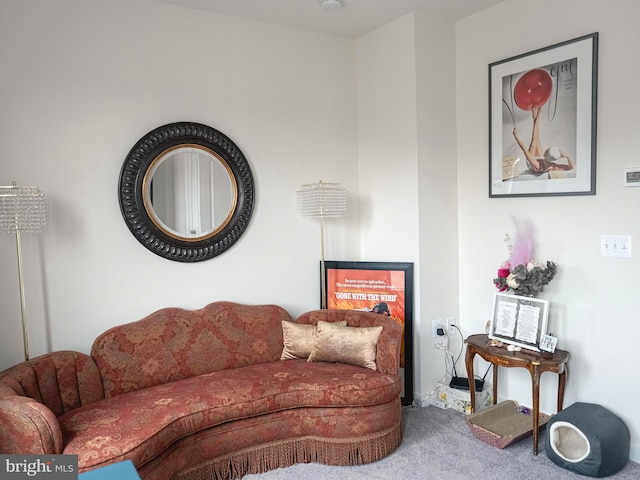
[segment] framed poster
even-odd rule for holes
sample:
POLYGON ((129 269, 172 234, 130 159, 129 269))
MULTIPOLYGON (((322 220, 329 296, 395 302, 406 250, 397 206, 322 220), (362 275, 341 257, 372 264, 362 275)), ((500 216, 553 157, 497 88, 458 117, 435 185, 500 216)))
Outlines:
POLYGON ((594 195, 596 190, 596 129, 598 33, 588 35, 493 63, 489 65, 489 197, 582 195, 594 195))
POLYGON ((547 333, 549 301, 547 300, 502 293, 495 293, 493 303, 493 310, 488 337, 497 340, 534 351, 540 352, 540 345, 547 333))
POLYGON ((413 263, 365 262, 349 262, 325 261, 325 270, 324 275, 328 309, 350 309, 370 311, 391 317, 403 327, 403 338, 401 343, 400 364, 403 383, 402 405, 409 405, 413 404, 413 334, 412 330, 413 316, 413 263))

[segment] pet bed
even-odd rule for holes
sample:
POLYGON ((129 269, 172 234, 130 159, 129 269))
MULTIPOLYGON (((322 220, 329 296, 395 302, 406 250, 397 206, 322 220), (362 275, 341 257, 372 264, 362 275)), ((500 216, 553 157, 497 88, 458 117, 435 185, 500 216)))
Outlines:
POLYGON ((611 475, 622 469, 629 460, 630 448, 630 432, 622 420, 604 407, 594 404, 577 402, 553 416, 547 425, 545 448, 546 454, 556 465, 584 476, 597 477, 603 477, 611 475))

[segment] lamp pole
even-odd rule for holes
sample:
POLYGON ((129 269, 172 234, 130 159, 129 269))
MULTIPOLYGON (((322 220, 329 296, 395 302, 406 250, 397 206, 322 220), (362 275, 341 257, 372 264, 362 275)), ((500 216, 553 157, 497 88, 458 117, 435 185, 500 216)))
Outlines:
POLYGON ((20 234, 20 230, 16 229, 15 233, 16 237, 18 272, 21 307, 21 315, 23 338, 23 345, 25 361, 29 360, 29 356, 28 335, 26 319, 26 308, 22 262, 22 254, 20 234))
POLYGON ((26 316, 26 307, 22 259, 21 236, 21 231, 34 232, 39 232, 46 222, 46 207, 44 195, 37 187, 18 186, 14 180, 11 186, 0 186, 0 233, 15 233, 21 312, 21 321, 23 337, 23 344, 25 361, 29 359, 28 334, 26 316))
POLYGON ((341 217, 346 210, 346 191, 340 187, 340 184, 334 183, 327 183, 320 181, 317 183, 302 185, 301 189, 297 191, 298 209, 303 216, 316 218, 320 218, 321 256, 321 309, 327 309, 327 296, 325 263, 325 235, 324 231, 325 227, 324 221, 325 217, 341 217))

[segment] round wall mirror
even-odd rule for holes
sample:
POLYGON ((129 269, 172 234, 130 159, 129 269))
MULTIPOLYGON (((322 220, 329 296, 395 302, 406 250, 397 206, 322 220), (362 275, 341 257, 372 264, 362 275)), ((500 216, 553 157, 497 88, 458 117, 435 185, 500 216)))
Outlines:
POLYGON ((184 262, 202 261, 218 255, 230 248, 244 232, 252 214, 254 199, 254 186, 252 174, 246 159, 238 147, 227 136, 212 128, 198 123, 180 122, 159 127, 141 138, 127 155, 121 171, 119 186, 120 207, 125 221, 136 239, 154 253, 168 259, 184 262))
POLYGON ((145 208, 155 225, 166 233, 182 240, 190 240, 202 239, 212 236, 223 228, 231 218, 237 199, 237 186, 231 169, 216 153, 198 145, 185 145, 169 149, 153 161, 143 180, 143 199, 145 208))

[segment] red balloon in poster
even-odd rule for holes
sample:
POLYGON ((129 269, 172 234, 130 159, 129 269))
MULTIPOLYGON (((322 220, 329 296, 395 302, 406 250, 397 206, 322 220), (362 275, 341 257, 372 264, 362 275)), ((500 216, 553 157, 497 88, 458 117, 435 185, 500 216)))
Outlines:
POLYGON ((545 104, 551 95, 553 84, 550 74, 544 70, 540 69, 534 69, 525 73, 517 82, 514 89, 514 96, 516 104, 523 110, 529 111, 536 107, 540 107, 545 104))

